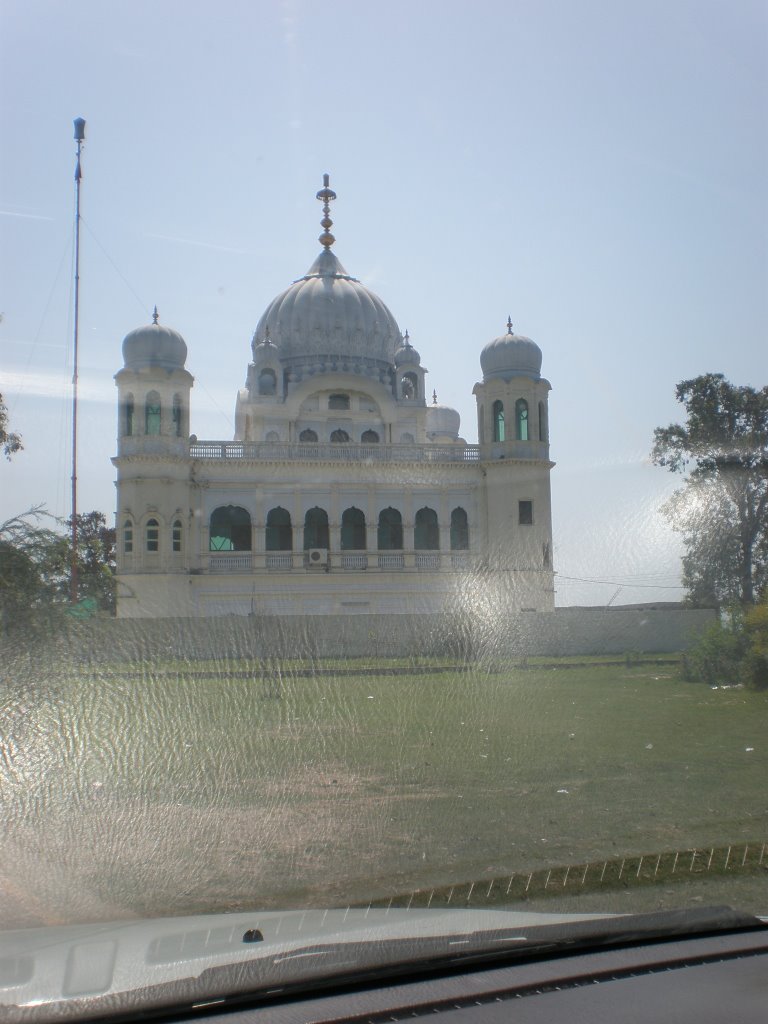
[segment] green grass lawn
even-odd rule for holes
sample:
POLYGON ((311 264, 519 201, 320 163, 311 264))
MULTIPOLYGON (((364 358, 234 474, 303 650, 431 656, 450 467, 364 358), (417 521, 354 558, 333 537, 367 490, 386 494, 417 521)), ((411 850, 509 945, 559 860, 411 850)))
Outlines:
POLYGON ((265 678, 185 677, 181 665, 166 663, 123 674, 117 666, 81 679, 52 679, 45 693, 10 698, 0 774, 7 826, 0 853, 21 879, 46 876, 40 898, 70 919, 119 912, 150 914, 359 901, 420 888, 679 849, 721 846, 768 839, 768 694, 682 683, 671 666, 584 666, 562 671, 538 668, 391 676, 296 675, 289 663, 265 678), (61 894, 72 887, 84 895, 79 910, 61 894))

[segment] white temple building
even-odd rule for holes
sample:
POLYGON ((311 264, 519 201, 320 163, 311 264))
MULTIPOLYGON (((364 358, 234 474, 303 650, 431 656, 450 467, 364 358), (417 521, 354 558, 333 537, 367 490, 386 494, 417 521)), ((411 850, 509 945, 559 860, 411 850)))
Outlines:
POLYGON ((245 384, 236 398, 236 432, 233 440, 198 440, 190 431, 192 375, 186 370, 187 347, 180 334, 157 321, 129 333, 122 344, 124 365, 116 375, 119 403, 117 471, 118 617, 199 617, 229 615, 432 614, 455 607, 476 587, 502 594, 511 611, 554 608, 548 421, 549 382, 541 376, 542 351, 531 340, 508 329, 480 352, 482 382, 475 384, 479 444, 462 440, 458 411, 431 401, 422 359, 383 301, 348 273, 333 251, 329 205, 336 197, 326 178, 318 197, 323 204, 321 252, 307 272, 267 305, 255 331, 245 384))

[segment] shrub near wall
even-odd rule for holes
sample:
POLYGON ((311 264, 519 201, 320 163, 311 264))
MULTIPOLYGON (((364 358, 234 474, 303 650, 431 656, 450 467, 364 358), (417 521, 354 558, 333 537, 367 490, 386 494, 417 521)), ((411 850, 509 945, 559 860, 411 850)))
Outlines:
POLYGON ((751 609, 745 616, 745 627, 748 643, 748 648, 744 669, 746 683, 756 689, 763 689, 768 688, 768 593, 761 604, 751 609))
POLYGON ((709 626, 698 641, 684 654, 682 671, 685 678, 691 681, 700 681, 712 686, 744 684, 754 689, 768 688, 768 603, 764 601, 759 605, 745 611, 739 608, 732 610, 724 619, 709 626))

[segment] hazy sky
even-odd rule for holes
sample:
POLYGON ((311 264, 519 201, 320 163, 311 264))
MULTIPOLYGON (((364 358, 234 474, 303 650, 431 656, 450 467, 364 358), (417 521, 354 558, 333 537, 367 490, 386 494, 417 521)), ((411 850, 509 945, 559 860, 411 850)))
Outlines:
POLYGON ((676 479, 647 462, 654 427, 681 418, 673 396, 676 381, 710 371, 723 372, 736 384, 768 383, 768 4, 763 0, 531 0, 361 3, 152 1, 3 0, 0 6, 2 305, 0 385, 27 450, 0 468, 0 519, 43 501, 56 514, 68 513, 72 296, 74 117, 87 119, 82 205, 80 509, 114 509, 115 386, 123 335, 149 320, 153 305, 186 339, 194 385, 191 429, 201 438, 231 438, 236 390, 244 383, 253 329, 269 301, 309 267, 318 251, 320 207, 313 197, 326 170, 339 197, 333 208, 335 251, 347 268, 382 297, 420 352, 440 401, 458 407, 466 440, 477 441, 474 399, 481 347, 504 331, 507 315, 544 350, 543 374, 551 381, 551 447, 558 604, 678 599, 679 543, 657 511, 676 479))

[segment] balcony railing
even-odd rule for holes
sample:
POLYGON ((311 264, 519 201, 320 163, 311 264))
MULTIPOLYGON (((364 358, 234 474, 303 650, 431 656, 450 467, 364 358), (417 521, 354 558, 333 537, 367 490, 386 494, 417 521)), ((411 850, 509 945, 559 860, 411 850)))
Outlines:
POLYGON ((479 462, 479 445, 408 444, 390 445, 373 444, 333 443, 260 444, 243 442, 196 441, 190 444, 191 458, 208 459, 273 461, 295 460, 312 461, 396 463, 409 462, 479 462))
POLYGON ((417 569, 422 569, 434 570, 440 568, 440 553, 429 553, 417 552, 415 555, 415 565, 417 569))
MULTIPOLYGON (((397 463, 478 463, 481 459, 481 449, 479 445, 455 444, 414 444, 294 443, 259 444, 250 442, 197 440, 188 444, 185 439, 160 437, 153 435, 122 438, 120 442, 120 456, 140 455, 177 456, 182 457, 188 452, 192 459, 269 462, 285 461, 324 462, 352 464, 361 463, 380 464, 397 463)), ((521 442, 494 443, 483 447, 483 460, 548 460, 549 448, 547 441, 521 442)))
POLYGON ((309 551, 262 552, 207 552, 203 554, 198 571, 214 573, 257 573, 307 571, 321 570, 325 572, 352 571, 385 572, 398 571, 429 571, 442 572, 469 571, 475 563, 475 556, 468 552, 432 551, 353 551, 323 550, 316 560, 311 560, 309 551))
POLYGON ((237 553, 219 554, 212 554, 210 557, 209 566, 211 572, 235 572, 250 571, 252 568, 252 556, 250 552, 235 552, 237 553))
POLYGON ((368 558, 366 553, 341 553, 341 568, 349 570, 363 570, 368 568, 368 558))
POLYGON ((382 553, 378 554, 378 568, 385 570, 400 570, 404 568, 405 559, 403 553, 391 552, 393 553, 382 553))
POLYGON ((271 570, 289 570, 293 568, 293 554, 290 552, 280 552, 278 553, 268 553, 265 557, 265 568, 271 570))

